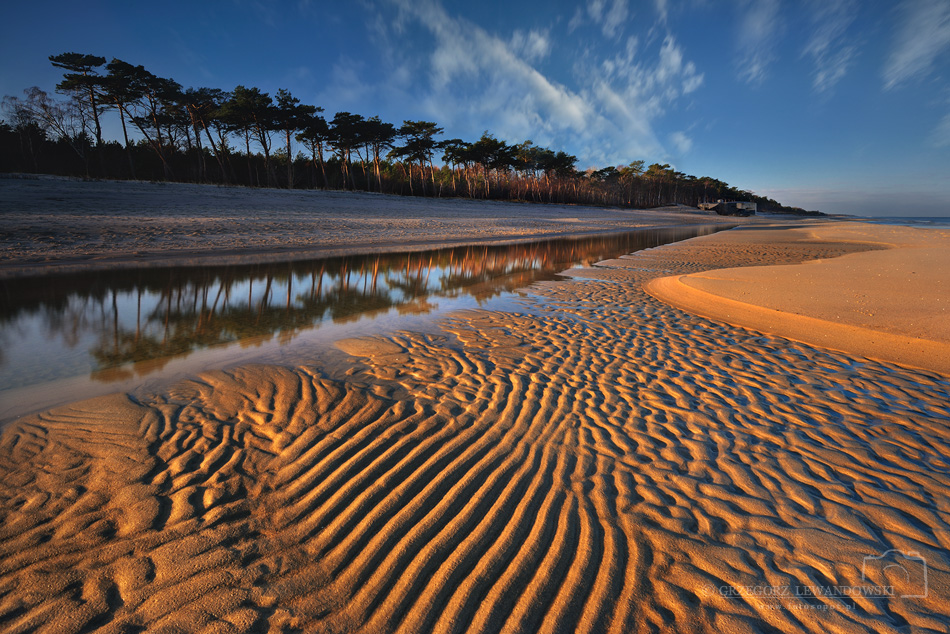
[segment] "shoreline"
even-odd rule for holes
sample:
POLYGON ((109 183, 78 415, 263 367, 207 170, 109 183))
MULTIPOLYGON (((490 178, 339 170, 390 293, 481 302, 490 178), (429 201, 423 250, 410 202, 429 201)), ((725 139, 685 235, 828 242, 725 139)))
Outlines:
POLYGON ((321 246, 302 249, 291 247, 279 247, 235 250, 223 249, 165 253, 120 255, 112 258, 87 255, 76 259, 21 264, 0 262, 0 281, 23 278, 40 278, 48 276, 141 269, 188 267, 221 267, 264 264, 289 263, 335 258, 390 254, 413 253, 465 247, 506 246, 609 236, 642 231, 672 229, 708 225, 720 225, 732 223, 690 218, 693 222, 681 223, 641 225, 585 232, 540 233, 508 238, 451 238, 421 242, 409 241, 395 244, 355 243, 337 247, 321 246))
POLYGON ((319 190, 264 190, 172 183, 116 182, 0 179, 0 206, 5 225, 0 234, 0 279, 124 267, 259 263, 363 253, 400 252, 474 244, 506 244, 696 224, 738 224, 767 222, 771 220, 726 217, 690 208, 664 208, 641 210, 462 199, 407 197, 359 192, 330 192, 319 190))

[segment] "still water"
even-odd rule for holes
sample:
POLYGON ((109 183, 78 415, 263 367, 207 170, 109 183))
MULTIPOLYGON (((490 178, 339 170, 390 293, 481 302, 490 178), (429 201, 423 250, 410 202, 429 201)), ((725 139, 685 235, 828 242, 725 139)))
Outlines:
POLYGON ((643 249, 729 228, 705 225, 498 246, 475 246, 397 254, 378 254, 269 264, 136 269, 0 281, 0 421, 44 407, 99 394, 151 386, 200 371, 251 362, 301 363, 327 352, 334 341, 347 337, 403 330, 427 330, 451 311, 468 308, 515 309, 524 288, 534 282, 555 279, 558 273, 643 249))

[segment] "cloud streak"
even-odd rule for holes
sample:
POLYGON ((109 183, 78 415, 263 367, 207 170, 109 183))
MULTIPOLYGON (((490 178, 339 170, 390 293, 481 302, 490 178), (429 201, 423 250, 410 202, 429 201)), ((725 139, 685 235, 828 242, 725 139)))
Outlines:
POLYGON ((577 8, 568 24, 568 34, 572 33, 586 23, 585 14, 587 19, 601 30, 602 34, 609 39, 617 39, 622 35, 630 14, 628 0, 588 0, 585 7, 577 8))
POLYGON ((812 0, 812 34, 802 54, 812 59, 814 65, 813 78, 813 89, 819 93, 830 91, 847 73, 857 54, 857 46, 848 43, 852 39, 846 37, 847 30, 853 22, 859 9, 856 0, 812 0))
POLYGON ((766 79, 769 67, 775 60, 775 42, 781 25, 779 12, 780 6, 778 0, 741 0, 740 9, 743 13, 737 38, 739 45, 737 56, 737 72, 740 80, 753 85, 760 84, 766 79))
POLYGON ((550 39, 549 31, 531 30, 526 33, 520 30, 516 30, 511 39, 510 46, 512 52, 521 57, 528 63, 533 63, 547 58, 550 53, 552 45, 550 39))
MULTIPOLYGON (((390 41, 395 48, 386 54, 396 55, 402 37, 410 37, 423 52, 416 72, 428 77, 417 103, 452 134, 478 134, 487 127, 510 143, 528 139, 577 154, 583 163, 616 164, 639 158, 657 158, 670 155, 653 130, 653 123, 676 101, 698 90, 704 79, 671 34, 649 53, 638 50, 636 38, 628 37, 620 52, 603 59, 590 54, 575 67, 576 83, 570 88, 541 71, 557 36, 543 30, 517 31, 509 37, 498 36, 462 18, 449 14, 439 1, 391 0, 406 34, 391 32, 380 41, 390 41)), ((603 2, 588 5, 591 18, 597 18, 598 28, 617 35, 626 16, 626 2, 603 2)), ((668 141, 679 152, 689 148, 691 141, 683 134, 668 141)))
POLYGON ((892 49, 883 71, 884 89, 891 90, 906 81, 929 74, 937 58, 950 47, 950 3, 946 0, 906 0, 900 5, 901 25, 897 32, 892 49))
POLYGON ((932 136, 933 145, 939 148, 950 147, 950 114, 946 114, 941 120, 933 131, 932 136))

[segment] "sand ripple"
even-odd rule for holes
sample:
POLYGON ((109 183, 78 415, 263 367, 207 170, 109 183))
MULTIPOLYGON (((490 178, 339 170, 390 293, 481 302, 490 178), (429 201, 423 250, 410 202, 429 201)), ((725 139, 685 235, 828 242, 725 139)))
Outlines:
MULTIPOLYGON (((709 255, 686 243, 606 263, 577 281, 542 285, 525 314, 464 312, 446 323, 444 337, 411 333, 341 344, 361 362, 343 379, 314 368, 251 367, 206 375, 140 403, 117 396, 72 405, 18 422, 0 438, 0 619, 7 631, 206 631, 449 632, 856 631, 945 631, 950 602, 950 384, 947 377, 849 357, 688 315, 644 295, 639 285, 651 277, 701 270, 709 255), (723 588, 861 586, 863 560, 891 549, 920 553, 929 567, 927 598, 729 597, 723 588)), ((770 261, 777 254, 751 246, 730 265, 770 261)))

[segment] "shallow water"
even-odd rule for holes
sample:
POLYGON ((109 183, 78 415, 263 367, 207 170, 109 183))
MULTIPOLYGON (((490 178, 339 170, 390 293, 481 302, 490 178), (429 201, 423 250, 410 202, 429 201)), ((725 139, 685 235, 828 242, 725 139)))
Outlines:
POLYGON ((918 228, 945 228, 950 227, 950 217, 926 216, 915 217, 905 216, 896 216, 894 217, 875 217, 867 218, 866 221, 881 224, 907 226, 918 228))
POLYGON ((722 230, 724 226, 702 225, 499 246, 478 246, 400 254, 379 254, 258 265, 124 270, 0 281, 0 420, 79 397, 139 387, 217 367, 253 362, 295 363, 327 351, 331 342, 346 337, 402 330, 426 330, 451 311, 474 308, 508 309, 524 287, 539 281, 554 279, 559 272, 631 252, 722 230))
MULTIPOLYGON (((941 631, 948 618, 950 578, 950 466, 948 377, 821 349, 689 314, 645 294, 643 283, 659 275, 684 275, 714 268, 835 257, 829 245, 806 243, 794 251, 767 239, 741 247, 714 240, 647 250, 569 274, 583 279, 535 285, 522 311, 464 311, 442 321, 441 334, 406 332, 344 346, 360 356, 342 380, 329 375, 319 349, 303 350, 314 361, 300 367, 246 366, 203 376, 133 400, 119 396, 72 404, 12 423, 0 439, 0 617, 14 629, 91 629, 104 623, 115 629, 324 631, 699 632, 744 631, 818 632, 941 631)), ((501 292, 484 304, 494 309, 508 301, 501 292)))

